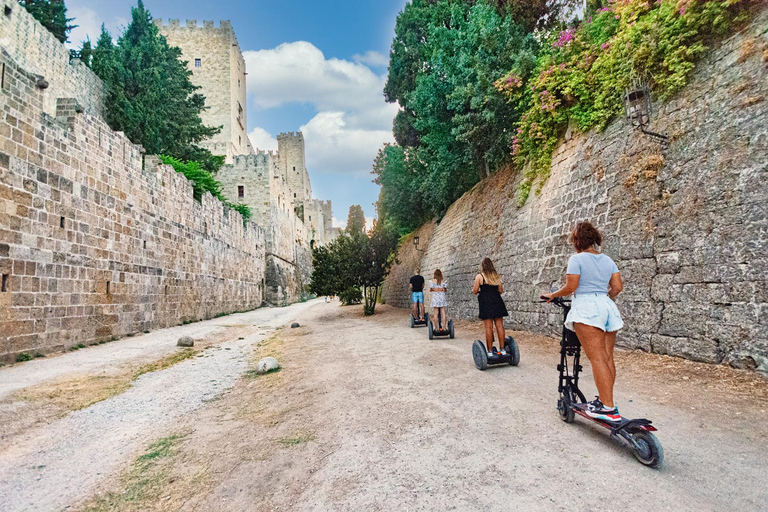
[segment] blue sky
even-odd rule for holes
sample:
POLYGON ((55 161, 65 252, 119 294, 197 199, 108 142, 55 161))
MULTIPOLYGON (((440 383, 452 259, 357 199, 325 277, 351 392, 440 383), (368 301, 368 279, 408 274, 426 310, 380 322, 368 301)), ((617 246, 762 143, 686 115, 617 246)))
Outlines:
MULTIPOLYGON (((327 0, 322 2, 306 0, 285 0, 261 1, 225 0, 214 2, 198 0, 145 0, 145 4, 155 18, 196 19, 201 25, 203 20, 231 20, 248 67, 248 126, 253 144, 264 149, 275 149, 274 137, 281 132, 303 130, 307 146, 307 160, 315 198, 332 199, 335 219, 345 223, 349 205, 360 204, 369 218, 374 218, 378 187, 372 183, 371 166, 377 150, 383 143, 392 140, 391 123, 397 107, 384 102, 382 92, 389 50, 397 14, 404 6, 407 0, 327 0)), ((102 21, 116 38, 127 22, 136 0, 67 0, 69 14, 79 26, 70 35, 70 46, 77 47, 87 34, 95 41, 102 21)))

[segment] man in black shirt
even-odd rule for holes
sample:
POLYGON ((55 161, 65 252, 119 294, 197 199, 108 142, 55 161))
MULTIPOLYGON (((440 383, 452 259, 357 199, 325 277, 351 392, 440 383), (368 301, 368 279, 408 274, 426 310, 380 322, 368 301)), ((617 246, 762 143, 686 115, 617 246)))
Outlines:
POLYGON ((420 275, 420 269, 417 269, 415 275, 411 277, 409 286, 411 291, 412 307, 412 313, 415 319, 423 321, 425 312, 424 307, 424 297, 423 290, 425 282, 424 278, 420 275))

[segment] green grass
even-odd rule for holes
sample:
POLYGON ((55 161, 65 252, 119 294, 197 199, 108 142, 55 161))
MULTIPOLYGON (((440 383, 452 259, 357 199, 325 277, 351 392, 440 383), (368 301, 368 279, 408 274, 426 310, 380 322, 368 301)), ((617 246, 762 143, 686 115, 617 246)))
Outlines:
POLYGON ((16 362, 24 362, 32 360, 35 357, 31 354, 27 353, 21 353, 16 355, 16 362))
MULTIPOLYGON (((122 488, 120 492, 110 492, 97 498, 84 506, 82 510, 93 512, 107 511, 112 512, 120 510, 129 511, 148 510, 168 493, 168 486, 176 480, 172 476, 173 458, 178 452, 177 447, 186 438, 187 433, 175 433, 157 440, 148 447, 145 453, 136 459, 129 470, 122 478, 122 488)), ((192 484, 202 478, 192 477, 192 484)))
POLYGON ((292 436, 283 438, 278 441, 285 447, 289 447, 308 442, 314 440, 316 436, 310 432, 298 432, 292 436))
POLYGON ((68 349, 71 351, 76 351, 81 349, 86 348, 86 345, 82 343, 80 343, 78 344, 73 346, 68 349))
POLYGON ((257 370, 254 369, 246 371, 244 375, 247 378, 255 378, 270 374, 279 372, 283 368, 279 367, 278 368, 272 369, 264 373, 257 373, 257 370))
POLYGON ((146 465, 154 460, 167 457, 175 452, 174 448, 184 439, 185 435, 181 434, 174 434, 160 439, 150 445, 145 453, 136 460, 136 465, 146 465))

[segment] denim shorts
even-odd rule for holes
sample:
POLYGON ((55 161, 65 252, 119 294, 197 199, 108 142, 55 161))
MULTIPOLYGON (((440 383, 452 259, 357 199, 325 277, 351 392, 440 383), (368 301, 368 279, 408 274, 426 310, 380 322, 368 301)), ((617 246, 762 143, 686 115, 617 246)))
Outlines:
POLYGON ((423 292, 412 292, 412 302, 415 303, 424 303, 424 296, 423 292))
POLYGON ((565 326, 570 330, 574 330, 573 323, 579 323, 584 324, 598 328, 606 332, 614 332, 620 330, 624 325, 619 311, 614 301, 609 298, 607 294, 599 293, 589 293, 585 294, 579 294, 574 297, 571 304, 571 309, 566 318, 565 326))

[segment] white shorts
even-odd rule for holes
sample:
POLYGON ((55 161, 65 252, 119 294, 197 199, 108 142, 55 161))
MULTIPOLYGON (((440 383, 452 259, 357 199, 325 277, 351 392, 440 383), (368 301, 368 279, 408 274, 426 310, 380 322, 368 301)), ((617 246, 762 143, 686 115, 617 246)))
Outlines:
POLYGON ((573 323, 579 323, 584 324, 598 328, 606 332, 614 332, 620 330, 624 325, 619 311, 614 301, 609 298, 607 294, 595 293, 577 294, 572 301, 571 309, 566 318, 565 325, 569 330, 574 330, 573 323))

